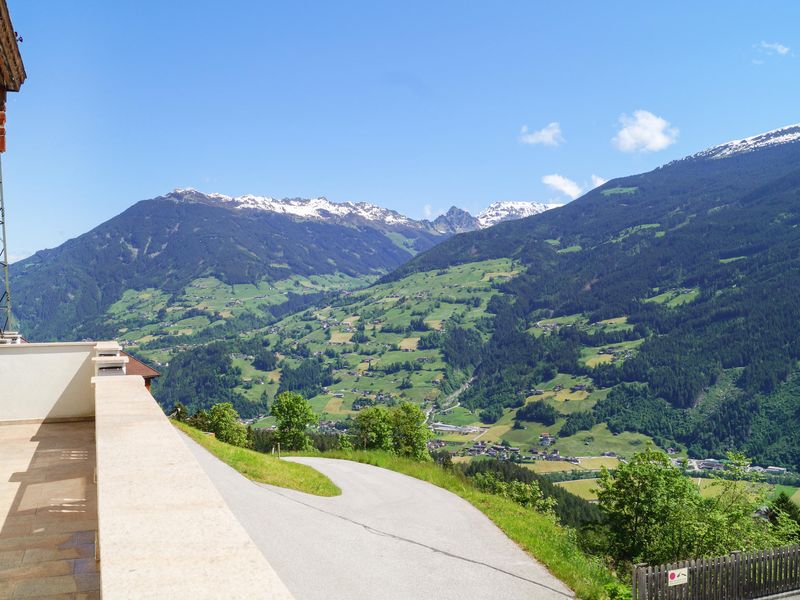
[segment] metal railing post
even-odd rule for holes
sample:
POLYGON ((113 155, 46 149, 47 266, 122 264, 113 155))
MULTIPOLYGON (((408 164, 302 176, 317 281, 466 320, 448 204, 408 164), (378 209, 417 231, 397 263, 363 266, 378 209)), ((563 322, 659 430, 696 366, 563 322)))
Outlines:
POLYGON ((4 290, 0 297, 0 301, 4 305, 0 307, 5 313, 4 318, 0 316, 0 338, 4 332, 12 330, 12 309, 10 289, 9 262, 9 258, 7 241, 6 222, 2 169, 2 163, 0 158, 0 233, 3 237, 0 240, 0 260, 4 273, 4 290))

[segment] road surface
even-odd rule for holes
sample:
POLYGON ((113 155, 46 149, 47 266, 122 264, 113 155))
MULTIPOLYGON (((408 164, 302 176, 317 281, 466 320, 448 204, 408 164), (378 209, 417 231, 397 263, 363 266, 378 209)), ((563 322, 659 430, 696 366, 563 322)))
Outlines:
POLYGON ((318 458, 296 458, 290 459, 312 466, 331 478, 342 490, 341 497, 323 498, 250 481, 203 449, 187 437, 185 441, 243 526, 297 600, 409 600, 413 599, 460 600, 510 599, 561 600, 575 596, 540 564, 530 558, 479 511, 460 498, 436 486, 388 470, 349 461, 318 458))

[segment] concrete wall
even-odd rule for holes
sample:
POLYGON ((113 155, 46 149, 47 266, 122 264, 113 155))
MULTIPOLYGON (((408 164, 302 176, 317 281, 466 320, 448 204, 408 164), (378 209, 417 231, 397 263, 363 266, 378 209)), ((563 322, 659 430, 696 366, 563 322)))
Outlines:
POLYGON ((106 600, 165 598, 172 600, 253 599, 292 600, 291 594, 230 510, 217 489, 200 466, 178 432, 146 389, 141 376, 110 376, 96 378, 96 439, 99 549, 101 562, 102 598, 106 600))
POLYGON ((0 421, 59 419, 77 418, 94 416, 94 392, 91 383, 94 372, 93 358, 95 343, 57 343, 0 345, 0 421))

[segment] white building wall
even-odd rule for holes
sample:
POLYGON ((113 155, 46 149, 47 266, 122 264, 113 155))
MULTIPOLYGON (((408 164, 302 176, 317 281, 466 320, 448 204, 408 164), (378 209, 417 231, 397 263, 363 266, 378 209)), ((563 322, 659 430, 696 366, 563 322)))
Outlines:
POLYGON ((0 345, 0 421, 59 419, 94 417, 94 392, 91 383, 94 372, 93 358, 95 342, 80 343, 59 343, 0 345))

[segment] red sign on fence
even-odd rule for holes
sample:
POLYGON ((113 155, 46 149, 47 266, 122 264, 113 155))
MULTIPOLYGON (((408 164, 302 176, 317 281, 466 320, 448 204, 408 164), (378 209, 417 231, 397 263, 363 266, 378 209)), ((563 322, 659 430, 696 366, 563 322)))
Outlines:
POLYGON ((686 584, 688 581, 688 568, 681 568, 668 571, 668 586, 673 586, 686 584))

